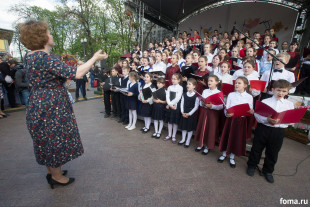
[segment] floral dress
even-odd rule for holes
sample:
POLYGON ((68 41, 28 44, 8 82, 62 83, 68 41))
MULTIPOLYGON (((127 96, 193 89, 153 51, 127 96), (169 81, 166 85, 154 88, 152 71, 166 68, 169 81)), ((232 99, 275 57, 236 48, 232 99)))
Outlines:
POLYGON ((24 66, 27 70, 27 76, 32 87, 29 98, 29 104, 26 110, 26 121, 28 129, 33 140, 34 151, 37 162, 41 165, 45 165, 54 168, 59 167, 69 161, 74 159, 83 154, 84 150, 81 141, 76 121, 71 103, 66 89, 64 86, 66 79, 75 79, 76 68, 63 63, 58 57, 48 54, 42 51, 37 51, 26 55, 24 62, 24 66))

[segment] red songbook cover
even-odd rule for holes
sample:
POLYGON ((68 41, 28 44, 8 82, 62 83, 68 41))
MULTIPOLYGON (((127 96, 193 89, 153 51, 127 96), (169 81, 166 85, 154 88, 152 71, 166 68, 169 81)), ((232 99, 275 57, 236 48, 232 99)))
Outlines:
POLYGON ((307 111, 307 108, 301 108, 284 111, 279 113, 277 112, 269 106, 257 100, 256 102, 255 109, 255 113, 256 113, 262 116, 267 117, 271 115, 272 119, 279 119, 279 122, 276 124, 283 124, 298 123, 307 111))
POLYGON ((206 98, 203 98, 201 94, 199 94, 196 90, 195 93, 199 100, 202 101, 207 104, 219 105, 223 104, 224 100, 223 93, 221 92, 214 94, 206 98))
POLYGON ((233 85, 226 83, 222 83, 222 91, 225 96, 227 96, 229 93, 234 92, 234 85, 233 85))
POLYGON ((247 112, 251 110, 248 103, 246 103, 244 104, 236 105, 227 109, 226 108, 227 112, 227 113, 231 114, 232 113, 234 114, 233 117, 250 116, 251 116, 251 114, 247 112))
POLYGON ((250 85, 251 89, 255 89, 259 91, 264 91, 266 85, 266 81, 256 80, 250 80, 250 85))

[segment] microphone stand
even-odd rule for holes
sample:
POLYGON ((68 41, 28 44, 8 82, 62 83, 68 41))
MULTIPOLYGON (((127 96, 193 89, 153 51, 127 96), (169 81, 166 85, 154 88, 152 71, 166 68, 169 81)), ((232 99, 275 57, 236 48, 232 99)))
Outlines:
POLYGON ((242 34, 261 49, 262 49, 267 52, 267 53, 273 57, 273 58, 272 62, 269 76, 268 85, 267 92, 271 90, 271 86, 272 87, 270 83, 272 78, 273 72, 273 65, 275 60, 279 61, 283 64, 285 65, 285 63, 281 60, 278 58, 273 54, 268 51, 268 49, 266 49, 260 45, 258 44, 251 38, 244 33, 234 26, 233 28, 233 32, 235 30, 242 34))

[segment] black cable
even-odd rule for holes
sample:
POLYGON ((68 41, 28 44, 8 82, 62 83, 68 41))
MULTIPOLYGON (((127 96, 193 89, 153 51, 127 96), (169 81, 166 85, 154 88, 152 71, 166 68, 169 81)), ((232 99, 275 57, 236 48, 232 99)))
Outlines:
MULTIPOLYGON (((291 177, 296 175, 298 171, 299 165, 300 165, 306 160, 310 157, 310 155, 309 153, 306 157, 298 162, 295 168, 295 172, 292 174, 285 175, 283 174, 272 174, 275 175, 283 177, 291 177)), ((258 170, 260 173, 261 175, 261 170, 262 169, 258 168, 258 166, 262 167, 262 164, 258 164, 257 166, 258 170)), ((246 158, 248 157, 246 156, 244 157, 246 158)), ((242 158, 243 158, 243 157, 239 157, 242 158)), ((263 159, 262 157, 261 159, 263 159)))

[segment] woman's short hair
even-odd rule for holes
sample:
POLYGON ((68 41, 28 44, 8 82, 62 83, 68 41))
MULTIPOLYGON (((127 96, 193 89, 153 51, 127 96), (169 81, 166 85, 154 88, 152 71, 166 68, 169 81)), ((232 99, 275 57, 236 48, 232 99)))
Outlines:
POLYGON ((30 20, 26 22, 19 25, 20 41, 27 49, 31 50, 35 50, 44 49, 44 47, 47 43, 49 39, 47 32, 48 28, 49 30, 49 26, 46 22, 42 21, 41 21, 30 20))

